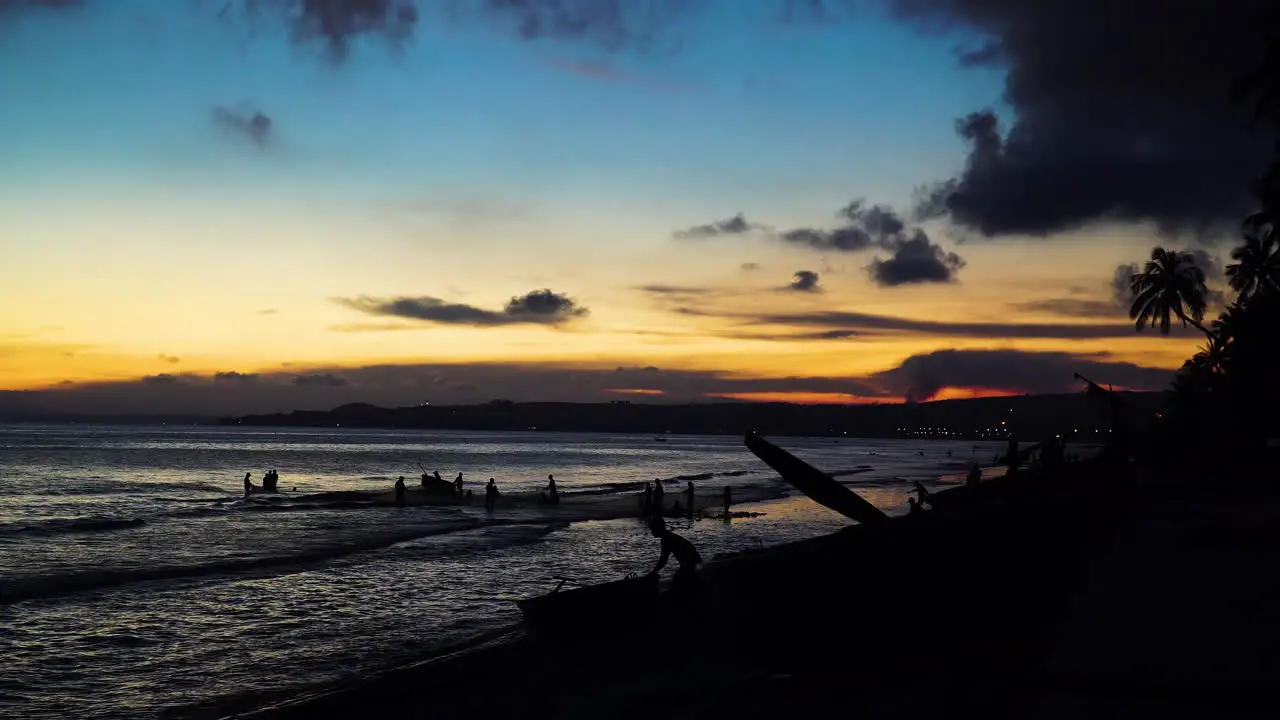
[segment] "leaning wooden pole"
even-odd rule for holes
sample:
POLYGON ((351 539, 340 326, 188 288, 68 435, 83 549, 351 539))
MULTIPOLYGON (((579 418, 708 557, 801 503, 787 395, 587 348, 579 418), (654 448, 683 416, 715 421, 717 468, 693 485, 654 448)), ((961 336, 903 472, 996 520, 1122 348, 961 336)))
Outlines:
POLYGON ((745 444, 754 454, 771 467, 786 481, 820 504, 864 525, 878 525, 889 521, 888 515, 825 473, 815 468, 762 438, 754 432, 745 435, 745 444))

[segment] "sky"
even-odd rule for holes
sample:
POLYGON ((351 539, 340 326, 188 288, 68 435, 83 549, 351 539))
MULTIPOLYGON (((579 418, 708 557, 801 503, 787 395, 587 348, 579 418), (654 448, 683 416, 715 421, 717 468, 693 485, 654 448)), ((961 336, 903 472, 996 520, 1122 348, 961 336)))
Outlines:
POLYGON ((1074 390, 1075 370, 1120 387, 1157 390, 1198 344, 1195 332, 1135 333, 1116 279, 1157 245, 1195 250, 1217 286, 1261 142, 1228 97, 1230 80, 1251 65, 1250 1, 1216 14, 1191 0, 1163 3, 1155 28, 1135 4, 1049 0, 1033 7, 1009 0, 510 0, 339 0, 328 5, 281 0, 0 0, 0 389, 4 403, 89 412, 258 413, 363 401, 388 405, 495 400, 679 401, 727 398, 805 402, 878 402, 1074 390))

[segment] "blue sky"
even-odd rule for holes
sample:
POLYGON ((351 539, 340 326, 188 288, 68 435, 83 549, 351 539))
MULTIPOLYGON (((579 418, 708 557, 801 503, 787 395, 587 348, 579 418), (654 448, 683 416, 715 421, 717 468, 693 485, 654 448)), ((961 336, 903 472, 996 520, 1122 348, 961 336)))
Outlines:
MULTIPOLYGON (((848 22, 779 24, 755 4, 721 1, 675 25, 653 49, 608 49, 590 39, 523 39, 503 22, 476 14, 453 22, 425 13, 412 38, 402 43, 361 36, 338 63, 320 42, 293 42, 282 23, 212 22, 209 4, 123 0, 67 11, 31 13, 0 26, 0 166, 0 303, 17 310, 0 319, 0 389, 133 379, 158 373, 269 372, 302 366, 328 369, 376 364, 502 362, 645 365, 748 374, 862 374, 883 371, 914 354, 961 346, 1058 350, 1053 340, 892 337, 849 346, 743 340, 731 320, 675 313, 669 297, 642 290, 655 285, 693 287, 724 309, 837 310, 958 319, 1001 317, 1011 293, 1106 295, 1114 266, 1144 244, 1100 243, 1083 271, 1072 247, 1035 249, 996 242, 965 245, 963 275, 949 282, 886 288, 867 277, 867 255, 834 256, 752 235, 680 244, 672 232, 735 215, 776 228, 834 227, 836 211, 856 197, 908 210, 914 187, 956 174, 967 154, 953 120, 1000 101, 1004 78, 998 70, 959 68, 955 48, 976 38, 924 34, 869 11, 848 22), (425 298, 493 310, 544 287, 591 309, 567 324, 505 323, 482 328, 361 315, 351 298, 425 298), (212 121, 217 107, 267 114, 274 123, 266 145, 212 121), (783 292, 800 270, 821 273, 820 293, 783 292)), ((957 249, 960 237, 931 227, 940 252, 957 249)), ((1101 352, 1117 344, 1094 340, 1072 350, 1101 352)))

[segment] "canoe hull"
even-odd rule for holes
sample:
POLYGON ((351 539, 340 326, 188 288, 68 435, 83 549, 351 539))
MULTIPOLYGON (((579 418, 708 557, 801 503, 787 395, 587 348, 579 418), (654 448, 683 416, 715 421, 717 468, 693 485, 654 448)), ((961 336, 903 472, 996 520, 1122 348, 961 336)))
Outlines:
POLYGON ((527 624, 542 628, 553 628, 559 631, 594 631, 605 624, 616 625, 619 619, 637 619, 647 616, 654 609, 658 596, 658 576, 647 575, 617 581, 556 592, 517 601, 527 624))

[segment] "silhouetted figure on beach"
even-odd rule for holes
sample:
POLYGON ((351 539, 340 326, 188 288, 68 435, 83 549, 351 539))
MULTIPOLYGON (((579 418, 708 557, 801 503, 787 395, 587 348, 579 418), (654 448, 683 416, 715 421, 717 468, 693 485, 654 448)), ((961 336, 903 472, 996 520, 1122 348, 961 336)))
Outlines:
POLYGON ((263 491, 274 492, 277 490, 278 479, 279 477, 276 470, 272 469, 264 475, 263 484, 263 491))
POLYGON ((492 511, 494 509, 499 492, 496 486, 496 482, 494 478, 490 478, 485 488, 486 497, 485 498, 485 504, 486 510, 492 511))
POLYGON ((464 495, 464 491, 463 486, 464 486, 463 473, 459 472, 454 482, 458 496, 461 497, 464 495))
POLYGON ((921 504, 917 502, 916 498, 909 496, 908 501, 909 515, 915 515, 923 512, 923 508, 921 504))
POLYGON ((682 508, 679 500, 677 499, 673 504, 671 511, 672 516, 680 516, 682 508))
POLYGON ((692 514, 695 508, 694 505, 695 491, 693 481, 688 481, 686 491, 686 504, 688 512, 692 514))
POLYGON ((246 473, 244 480, 244 493, 247 498, 252 492, 253 486, 251 480, 251 473, 246 473))
POLYGON ((928 491, 919 481, 915 481, 914 486, 914 491, 917 495, 917 501, 921 506, 930 499, 930 495, 928 491))
POLYGON ((397 505, 403 507, 405 504, 407 487, 405 483, 404 476, 400 476, 395 483, 395 495, 397 505))
POLYGON ((730 515, 730 509, 732 497, 731 496, 731 489, 727 484, 723 489, 722 497, 723 509, 725 519, 728 519, 730 515))
POLYGON ((550 502, 558 504, 559 496, 553 474, 548 474, 548 484, 546 490, 550 502))
POLYGON ((966 485, 976 485, 981 479, 981 470, 976 460, 971 467, 966 478, 966 485))
POLYGON ((650 529, 653 536, 661 540, 661 554, 656 566, 651 574, 656 574, 666 565, 671 555, 675 556, 680 565, 674 577, 677 586, 687 585, 693 579, 698 567, 701 563, 701 558, 691 542, 669 530, 661 518, 656 516, 650 520, 650 529))
POLYGON ((1008 441, 1005 462, 1009 473, 1013 473, 1018 470, 1019 464, 1018 441, 1016 437, 1011 436, 1008 441))
POLYGON ((664 496, 664 491, 661 479, 655 479, 651 507, 651 511, 660 515, 663 511, 665 507, 664 496))
POLYGON ((642 508, 643 512, 648 513, 651 511, 654 491, 652 484, 646 481, 642 497, 642 508))
POLYGON ((430 475, 424 471, 420 477, 420 482, 421 486, 424 491, 429 491, 429 485, 430 475))
POLYGON ((1042 444, 1040 453, 1041 467, 1047 470, 1051 470, 1055 469, 1061 465, 1063 461, 1063 449, 1060 439, 1055 435, 1047 437, 1042 444))

